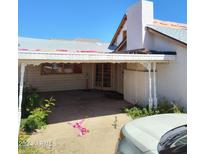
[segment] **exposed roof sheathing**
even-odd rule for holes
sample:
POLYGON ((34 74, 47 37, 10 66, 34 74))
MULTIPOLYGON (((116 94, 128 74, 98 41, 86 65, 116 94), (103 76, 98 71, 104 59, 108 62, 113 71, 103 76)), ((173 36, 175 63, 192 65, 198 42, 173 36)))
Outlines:
POLYGON ((108 49, 109 43, 99 42, 95 39, 88 39, 72 40, 54 39, 37 39, 31 38, 19 37, 19 47, 18 45, 19 51, 32 51, 55 52, 93 52, 112 52, 112 50, 108 49))

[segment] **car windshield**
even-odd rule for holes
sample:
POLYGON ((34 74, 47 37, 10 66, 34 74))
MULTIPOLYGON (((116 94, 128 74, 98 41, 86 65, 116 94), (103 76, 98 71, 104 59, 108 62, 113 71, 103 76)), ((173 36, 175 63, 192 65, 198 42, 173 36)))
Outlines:
POLYGON ((161 137, 160 141, 158 145, 158 150, 159 154, 186 154, 187 152, 187 125, 184 125, 173 129, 169 131, 161 137))

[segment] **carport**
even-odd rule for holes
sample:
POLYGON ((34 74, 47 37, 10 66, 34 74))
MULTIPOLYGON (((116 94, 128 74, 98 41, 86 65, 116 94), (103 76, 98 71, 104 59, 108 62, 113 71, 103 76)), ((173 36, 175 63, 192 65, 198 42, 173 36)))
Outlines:
MULTIPOLYGON (((28 77, 29 74, 25 71, 26 68, 33 67, 35 68, 35 66, 39 67, 46 63, 59 64, 78 64, 87 65, 90 70, 89 73, 85 73, 85 78, 78 78, 78 76, 73 76, 73 81, 69 83, 73 89, 67 89, 69 90, 79 89, 82 90, 87 90, 88 93, 90 89, 95 89, 116 91, 122 94, 129 95, 129 87, 123 88, 124 82, 129 80, 124 78, 124 76, 129 77, 132 76, 130 81, 132 87, 132 82, 136 82, 134 77, 132 68, 126 68, 126 65, 131 64, 139 64, 144 68, 143 72, 147 74, 149 77, 142 76, 143 80, 148 83, 148 99, 150 107, 156 104, 157 100, 156 87, 156 63, 167 63, 172 60, 175 60, 175 55, 153 54, 128 54, 106 53, 75 53, 59 52, 23 51, 19 51, 19 66, 20 70, 19 75, 20 80, 19 87, 19 121, 21 116, 21 105, 23 90, 24 83, 26 84, 24 77, 31 78, 35 76, 32 74, 28 77), (107 76, 102 74, 106 74, 106 72, 103 68, 116 68, 121 65, 125 64, 125 68, 121 67, 120 71, 118 70, 112 71, 116 69, 110 69, 110 74, 107 76), (85 79, 85 85, 77 87, 71 85, 75 82, 78 85, 83 79, 85 79), (128 74, 129 76, 124 75, 124 72, 128 74), (109 76, 110 77, 110 81, 106 78, 109 76), (106 85, 102 83, 105 81, 106 85), (125 69, 129 72, 124 71, 125 69), (119 81, 118 79, 122 79, 119 81)), ((51 76, 43 77, 39 79, 33 79, 34 83, 37 83, 37 81, 43 81, 38 85, 42 85, 42 83, 47 83, 47 85, 55 85, 56 88, 60 81, 65 81, 60 79, 57 83, 56 80, 51 80, 51 82, 48 82, 47 78, 51 78, 51 76)), ((103 108, 106 106, 106 102, 111 102, 107 101, 94 105, 94 100, 93 104, 89 106, 95 106, 95 108, 103 108)), ((96 113, 92 113, 94 107, 91 107, 91 113, 84 114, 90 116, 95 116, 96 113)), ((111 103, 110 105, 103 114, 104 114, 115 105, 111 103)), ((69 96, 73 92, 68 92, 66 96, 68 100, 71 100, 69 96)), ((81 95, 85 97, 81 99, 85 101, 87 97, 84 93, 81 95)), ((62 82, 63 87, 66 87, 66 82, 62 82)), ((65 92, 66 89, 60 89, 61 93, 65 92)), ((92 97, 90 97, 91 98, 87 100, 92 103, 91 99, 96 100, 92 97)), ((79 94, 74 102, 77 104, 79 94)), ((82 103, 82 106, 75 109, 77 110, 81 108, 85 104, 82 103)), ((70 114, 66 110, 64 114, 70 114)), ((98 100, 100 100, 100 94, 95 96, 99 96, 98 100)), ((55 78, 56 79, 60 78, 57 75, 55 78)), ((139 78, 137 82, 141 82, 139 78)), ((63 97, 62 98, 66 95, 62 93, 63 97)), ((91 92, 90 95, 94 95, 91 92)), ((55 94, 60 93, 59 91, 55 94)), ((126 96, 123 97, 126 98, 126 96)), ((129 98, 126 99, 129 100, 129 98)))

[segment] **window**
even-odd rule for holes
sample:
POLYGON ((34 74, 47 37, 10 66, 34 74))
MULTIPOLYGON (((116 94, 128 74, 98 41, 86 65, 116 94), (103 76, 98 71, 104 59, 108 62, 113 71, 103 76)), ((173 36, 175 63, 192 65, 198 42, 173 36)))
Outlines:
POLYGON ((82 64, 78 64, 62 63, 43 63, 41 67, 41 73, 42 75, 57 74, 78 74, 82 73, 82 64))

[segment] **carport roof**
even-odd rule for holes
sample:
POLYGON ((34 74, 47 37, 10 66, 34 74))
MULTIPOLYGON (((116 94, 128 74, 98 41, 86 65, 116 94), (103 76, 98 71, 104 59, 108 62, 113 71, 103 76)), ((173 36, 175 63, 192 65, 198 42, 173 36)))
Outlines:
POLYGON ((50 52, 36 52, 28 51, 30 52, 24 51, 22 51, 18 53, 19 59, 22 63, 38 65, 42 63, 49 62, 58 62, 77 63, 130 63, 145 62, 150 61, 161 62, 165 62, 172 61, 176 59, 176 55, 155 54, 126 54, 106 53, 70 53, 50 52))

